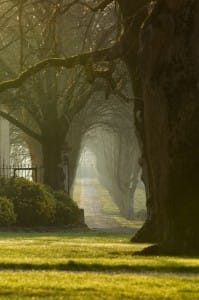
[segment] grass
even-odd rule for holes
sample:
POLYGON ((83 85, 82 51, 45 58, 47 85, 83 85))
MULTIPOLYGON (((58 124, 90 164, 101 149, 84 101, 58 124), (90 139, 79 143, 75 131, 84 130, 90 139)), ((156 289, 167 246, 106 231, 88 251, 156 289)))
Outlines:
POLYGON ((129 244, 130 235, 106 234, 89 232, 85 233, 73 233, 48 233, 22 234, 16 233, 10 234, 0 233, 0 299, 77 299, 88 300, 97 299, 116 300, 131 299, 156 300, 160 299, 181 300, 199 300, 199 258, 157 257, 142 257, 134 255, 135 251, 141 250, 145 245, 129 244))
MULTIPOLYGON (((117 205, 113 202, 109 193, 102 185, 96 183, 96 188, 98 192, 102 207, 102 212, 108 216, 111 216, 118 224, 118 226, 132 228, 132 230, 137 230, 142 226, 143 222, 144 221, 136 220, 128 220, 124 217, 121 214, 117 205)), ((145 206, 145 196, 144 192, 140 189, 136 192, 135 203, 135 211, 137 211, 144 208, 145 206)))
POLYGON ((140 187, 139 187, 135 190, 134 201, 135 206, 134 209, 135 207, 135 212, 137 212, 143 209, 146 209, 146 197, 144 189, 140 187))
POLYGON ((100 199, 103 213, 107 214, 108 215, 118 215, 120 214, 119 209, 115 203, 113 201, 109 192, 98 182, 96 182, 95 185, 97 191, 100 199))

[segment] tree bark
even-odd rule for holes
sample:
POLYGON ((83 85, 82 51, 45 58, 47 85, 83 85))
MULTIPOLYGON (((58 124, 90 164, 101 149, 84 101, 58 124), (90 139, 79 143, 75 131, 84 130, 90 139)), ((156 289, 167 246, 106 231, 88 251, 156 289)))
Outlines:
POLYGON ((142 155, 140 163, 142 170, 142 179, 145 185, 146 195, 147 218, 145 223, 141 229, 132 240, 134 242, 147 242, 156 241, 159 234, 156 233, 157 223, 157 208, 154 200, 151 173, 146 146, 144 119, 144 111, 143 90, 139 59, 139 35, 141 27, 148 14, 148 8, 149 1, 147 0, 134 1, 122 0, 118 0, 124 20, 125 32, 122 40, 124 53, 125 53, 124 58, 130 74, 135 97, 134 102, 134 108, 136 132, 142 155))
POLYGON ((63 168, 62 157, 62 144, 60 143, 55 139, 53 140, 45 140, 42 145, 43 159, 44 176, 43 180, 44 184, 48 185, 49 186, 55 190, 64 190, 65 186, 65 176, 63 168))
POLYGON ((199 31, 199 2, 194 0, 156 1, 151 13, 142 29, 140 50, 142 62, 144 109, 144 117, 146 150, 150 169, 154 201, 158 214, 158 227, 164 234, 159 236, 163 247, 172 253, 199 253, 199 229, 198 224, 199 202, 199 181, 198 177, 199 161, 199 104, 198 100, 199 94, 198 82, 199 78, 199 61, 198 57, 199 45, 198 39, 199 31))

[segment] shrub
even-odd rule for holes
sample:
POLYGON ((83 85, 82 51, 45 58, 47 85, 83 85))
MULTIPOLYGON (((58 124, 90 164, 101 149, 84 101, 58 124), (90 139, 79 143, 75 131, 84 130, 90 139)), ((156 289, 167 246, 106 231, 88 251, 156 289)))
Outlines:
POLYGON ((42 185, 34 183, 22 178, 16 178, 18 179, 11 178, 4 182, 4 186, 1 185, 0 192, 5 194, 8 198, 12 200, 17 217, 17 224, 24 226, 40 226, 49 225, 54 222, 55 212, 55 206, 56 208, 55 200, 52 194, 42 185))
POLYGON ((55 223, 56 225, 60 225, 79 224, 80 222, 81 210, 79 209, 77 205, 68 195, 63 192, 54 192, 53 194, 56 200, 56 206, 55 223))
POLYGON ((12 202, 8 199, 5 197, 0 197, 0 225, 2 226, 6 226, 13 225, 16 221, 16 215, 14 211, 14 206, 12 202))
POLYGON ((11 200, 14 206, 14 210, 17 216, 17 225, 30 227, 39 226, 58 225, 83 224, 84 222, 82 213, 75 202, 63 192, 57 192, 53 191, 50 187, 35 183, 27 180, 23 178, 10 178, 8 179, 0 178, 0 197, 6 197, 11 200))
POLYGON ((0 196, 4 197, 6 193, 6 186, 8 181, 9 180, 3 177, 0 177, 0 196))

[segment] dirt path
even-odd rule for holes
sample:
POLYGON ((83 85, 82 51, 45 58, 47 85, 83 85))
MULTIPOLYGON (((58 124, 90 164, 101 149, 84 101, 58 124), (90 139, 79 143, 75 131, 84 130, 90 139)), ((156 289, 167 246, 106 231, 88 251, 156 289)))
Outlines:
POLYGON ((81 183, 80 203, 80 207, 84 209, 85 215, 85 221, 89 228, 103 231, 104 232, 108 232, 112 233, 117 232, 129 232, 131 233, 137 230, 137 226, 134 228, 133 226, 129 226, 124 223, 125 224, 122 224, 116 220, 116 216, 103 213, 99 197, 100 197, 97 191, 97 189, 95 185, 91 180, 87 179, 81 179, 80 185, 81 183))

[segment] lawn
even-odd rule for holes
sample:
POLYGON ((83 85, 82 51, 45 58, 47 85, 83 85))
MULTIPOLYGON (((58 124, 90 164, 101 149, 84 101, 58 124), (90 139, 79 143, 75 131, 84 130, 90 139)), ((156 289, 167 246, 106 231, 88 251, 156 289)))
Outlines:
POLYGON ((78 233, 37 233, 33 234, 27 233, 22 234, 18 233, 14 234, 0 233, 0 299, 81 299, 85 300, 100 299, 122 299, 133 299, 137 300, 141 299, 154 300, 158 299, 185 300, 199 300, 199 258, 155 257, 143 257, 134 255, 135 251, 141 250, 145 245, 137 245, 129 243, 130 235, 106 234, 90 232, 78 233))

